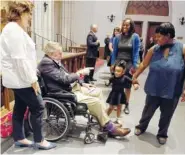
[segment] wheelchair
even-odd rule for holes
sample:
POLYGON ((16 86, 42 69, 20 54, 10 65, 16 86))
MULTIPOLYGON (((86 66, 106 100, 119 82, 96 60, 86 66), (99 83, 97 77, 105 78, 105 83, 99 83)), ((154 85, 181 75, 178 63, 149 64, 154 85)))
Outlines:
MULTIPOLYGON (((77 124, 75 118, 75 116, 83 116, 88 119, 87 120, 87 126, 85 126, 85 131, 84 144, 90 144, 94 142, 96 140, 106 143, 106 142, 108 138, 108 133, 104 132, 96 118, 89 113, 87 105, 84 103, 78 103, 76 97, 72 92, 68 92, 64 90, 58 93, 52 93, 47 91, 47 88, 43 78, 42 78, 41 74, 38 70, 37 72, 38 80, 40 86, 41 92, 43 99, 44 104, 45 102, 45 107, 43 121, 43 131, 45 139, 49 141, 57 141, 63 138, 68 135, 69 131, 74 129, 74 124, 78 125, 77 124), (92 131, 93 126, 99 132, 96 136, 92 131)), ((30 114, 29 112, 28 118, 28 122, 31 130, 32 130, 31 119, 30 114)))

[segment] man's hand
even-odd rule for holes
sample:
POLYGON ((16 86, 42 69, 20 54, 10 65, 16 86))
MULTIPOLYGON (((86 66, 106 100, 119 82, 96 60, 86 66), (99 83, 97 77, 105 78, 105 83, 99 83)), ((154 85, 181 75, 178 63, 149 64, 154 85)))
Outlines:
POLYGON ((100 44, 100 40, 97 40, 96 43, 100 44))
POLYGON ((80 70, 76 72, 78 75, 89 75, 91 69, 95 69, 90 67, 89 68, 85 68, 80 70))
POLYGON ((185 90, 184 90, 181 96, 182 97, 181 102, 185 102, 185 90))
POLYGON ((34 90, 36 95, 38 95, 39 92, 40 94, 40 90, 38 82, 35 82, 31 84, 31 86, 34 90))

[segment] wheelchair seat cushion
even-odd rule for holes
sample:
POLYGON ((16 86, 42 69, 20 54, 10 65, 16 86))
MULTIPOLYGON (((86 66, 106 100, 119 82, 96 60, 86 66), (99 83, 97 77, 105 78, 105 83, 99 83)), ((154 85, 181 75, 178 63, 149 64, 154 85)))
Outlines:
POLYGON ((62 92, 51 92, 47 93, 47 97, 55 98, 56 99, 61 100, 59 99, 68 100, 76 103, 77 101, 76 95, 72 93, 68 92, 64 92, 60 91, 62 92))

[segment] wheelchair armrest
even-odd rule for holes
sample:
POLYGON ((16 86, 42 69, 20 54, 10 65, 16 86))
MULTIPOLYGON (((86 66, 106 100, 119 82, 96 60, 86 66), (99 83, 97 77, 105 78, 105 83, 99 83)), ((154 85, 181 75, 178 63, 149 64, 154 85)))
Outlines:
POLYGON ((47 93, 47 96, 53 98, 60 99, 58 100, 62 99, 72 101, 77 102, 77 99, 75 94, 68 92, 51 92, 47 93))

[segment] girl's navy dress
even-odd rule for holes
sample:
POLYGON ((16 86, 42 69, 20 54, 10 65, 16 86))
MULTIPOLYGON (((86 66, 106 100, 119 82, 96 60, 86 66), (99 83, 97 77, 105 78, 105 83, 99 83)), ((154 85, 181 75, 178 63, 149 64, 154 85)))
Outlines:
POLYGON ((106 102, 110 104, 115 106, 119 104, 126 104, 126 96, 124 92, 124 89, 126 85, 127 87, 127 83, 128 79, 129 81, 133 81, 130 78, 124 75, 118 78, 114 76, 114 77, 110 79, 110 81, 112 84, 112 90, 109 95, 106 102))

